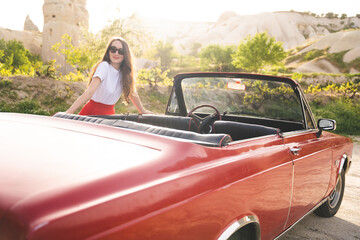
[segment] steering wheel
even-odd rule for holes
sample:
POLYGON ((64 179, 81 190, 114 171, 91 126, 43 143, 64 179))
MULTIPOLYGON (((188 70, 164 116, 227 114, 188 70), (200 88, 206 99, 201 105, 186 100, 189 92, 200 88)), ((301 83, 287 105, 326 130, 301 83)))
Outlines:
POLYGON ((212 130, 211 124, 216 120, 221 120, 221 115, 220 113, 214 106, 210 105, 199 105, 191 110, 187 115, 187 117, 191 117, 195 122, 198 127, 198 131, 201 133, 210 133, 212 130), (216 112, 208 115, 204 117, 203 118, 198 115, 194 113, 194 111, 205 107, 211 108, 216 112), (208 129, 205 128, 208 127, 208 129))

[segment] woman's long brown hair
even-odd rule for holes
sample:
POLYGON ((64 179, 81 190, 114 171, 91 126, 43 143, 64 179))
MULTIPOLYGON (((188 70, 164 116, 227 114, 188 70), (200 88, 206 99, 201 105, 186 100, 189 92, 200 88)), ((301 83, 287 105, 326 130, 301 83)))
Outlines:
POLYGON ((122 62, 120 66, 120 68, 122 75, 122 87, 124 98, 126 102, 129 102, 130 98, 130 97, 133 93, 135 88, 135 72, 132 55, 131 51, 128 44, 124 38, 120 37, 112 37, 108 42, 106 48, 106 50, 101 60, 95 64, 91 71, 90 75, 89 84, 88 82, 89 85, 95 72, 99 64, 104 61, 108 62, 110 64, 110 60, 109 49, 111 45, 114 41, 120 41, 122 44, 124 51, 124 57, 122 62))

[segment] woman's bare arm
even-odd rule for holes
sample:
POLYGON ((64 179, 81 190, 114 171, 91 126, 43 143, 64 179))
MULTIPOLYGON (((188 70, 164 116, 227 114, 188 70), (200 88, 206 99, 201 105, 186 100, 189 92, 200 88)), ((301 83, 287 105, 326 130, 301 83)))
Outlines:
POLYGON ((134 92, 130 97, 130 99, 139 112, 139 113, 144 114, 151 114, 152 112, 145 109, 142 104, 138 95, 137 92, 134 92))
POLYGON ((85 104, 93 95, 98 87, 100 85, 101 81, 99 77, 94 77, 91 82, 89 86, 85 91, 72 105, 66 112, 67 113, 73 113, 79 108, 85 104))

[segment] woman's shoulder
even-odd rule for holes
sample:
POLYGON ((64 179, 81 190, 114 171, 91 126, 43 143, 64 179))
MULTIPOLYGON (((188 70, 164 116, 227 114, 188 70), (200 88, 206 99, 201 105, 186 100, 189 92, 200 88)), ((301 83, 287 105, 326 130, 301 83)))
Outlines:
POLYGON ((108 74, 109 70, 109 68, 110 64, 108 62, 104 61, 102 62, 100 62, 96 67, 93 77, 98 77, 102 80, 101 81, 105 79, 108 74))
POLYGON ((99 67, 103 67, 101 68, 105 67, 109 67, 111 65, 106 61, 102 61, 98 66, 99 67))

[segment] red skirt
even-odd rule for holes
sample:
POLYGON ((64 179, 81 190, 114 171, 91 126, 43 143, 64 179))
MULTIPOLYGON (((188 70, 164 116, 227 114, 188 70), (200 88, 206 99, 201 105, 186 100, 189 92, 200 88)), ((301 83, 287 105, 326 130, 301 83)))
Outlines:
POLYGON ((108 105, 93 101, 94 100, 90 100, 89 102, 84 105, 79 114, 80 115, 114 115, 115 113, 115 104, 113 105, 108 105))

